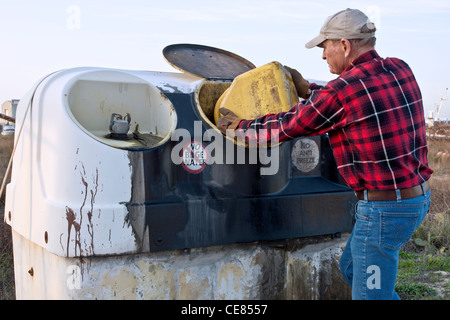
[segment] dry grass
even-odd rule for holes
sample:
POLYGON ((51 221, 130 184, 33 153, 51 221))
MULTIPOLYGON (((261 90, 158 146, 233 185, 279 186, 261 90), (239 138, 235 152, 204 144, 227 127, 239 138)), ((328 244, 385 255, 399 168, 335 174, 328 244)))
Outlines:
POLYGON ((1 136, 0 134, 0 177, 2 182, 3 180, 4 174, 6 171, 10 158, 13 148, 14 139, 13 135, 5 136, 1 136))
MULTIPOLYGON (((0 198, 0 300, 15 299, 14 280, 13 260, 12 251, 11 228, 4 221, 4 212, 5 190, 0 198)), ((3 181, 4 177, 10 158, 13 148, 13 136, 0 136, 0 185, 3 181)), ((10 179, 10 173, 7 178, 8 182, 10 179)))
POLYGON ((428 157, 430 167, 434 170, 430 183, 432 194, 430 210, 426 218, 416 231, 412 238, 400 253, 399 269, 397 278, 396 291, 403 300, 450 300, 450 284, 449 280, 450 270, 449 250, 450 242, 450 145, 450 139, 444 139, 428 138, 428 145, 429 150, 428 157))
POLYGON ((428 139, 429 155, 428 157, 430 166, 434 171, 430 181, 430 185, 432 190, 432 195, 430 211, 427 217, 418 229, 413 237, 414 245, 417 249, 423 249, 425 253, 438 254, 448 257, 449 253, 450 239, 450 155, 450 139, 428 139))

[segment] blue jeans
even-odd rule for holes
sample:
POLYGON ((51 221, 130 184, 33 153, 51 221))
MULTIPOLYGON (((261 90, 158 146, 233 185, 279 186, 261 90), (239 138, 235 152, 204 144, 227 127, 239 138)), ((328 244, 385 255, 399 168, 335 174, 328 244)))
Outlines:
POLYGON ((370 201, 362 200, 357 203, 356 216, 356 222, 340 261, 340 269, 345 279, 352 288, 352 299, 357 300, 400 300, 394 289, 396 281, 400 248, 408 242, 416 229, 421 223, 429 211, 431 191, 425 194, 411 199, 392 201, 370 201))

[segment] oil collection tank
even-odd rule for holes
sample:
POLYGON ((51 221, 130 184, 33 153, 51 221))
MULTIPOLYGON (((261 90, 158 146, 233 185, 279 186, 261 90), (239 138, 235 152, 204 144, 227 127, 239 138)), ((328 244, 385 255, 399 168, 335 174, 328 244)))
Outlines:
MULTIPOLYGON (((238 76, 256 69, 252 63, 230 52, 205 46, 182 44, 167 47, 163 53, 168 62, 184 72, 169 73, 84 67, 58 71, 43 78, 21 99, 16 116, 16 151, 14 156, 11 182, 7 185, 5 219, 13 231, 16 284, 22 292, 27 292, 23 270, 33 273, 32 265, 46 265, 46 269, 56 268, 58 259, 130 255, 257 241, 285 239, 352 231, 355 195, 348 187, 342 184, 334 162, 326 135, 297 139, 265 148, 244 147, 221 135, 216 126, 214 116, 217 103, 238 76)), ((47 288, 52 280, 48 277, 41 286, 47 288)), ((64 280, 67 270, 63 268, 60 275, 64 280)))

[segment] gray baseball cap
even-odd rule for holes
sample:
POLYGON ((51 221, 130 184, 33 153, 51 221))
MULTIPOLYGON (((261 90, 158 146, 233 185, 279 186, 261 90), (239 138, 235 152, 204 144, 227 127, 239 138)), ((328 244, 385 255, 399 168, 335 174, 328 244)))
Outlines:
POLYGON ((345 9, 327 18, 320 31, 319 35, 307 43, 306 43, 305 47, 309 49, 319 45, 324 41, 328 39, 334 39, 338 40, 343 38, 346 39, 365 39, 374 37, 376 29, 375 26, 364 13, 356 9, 345 9))

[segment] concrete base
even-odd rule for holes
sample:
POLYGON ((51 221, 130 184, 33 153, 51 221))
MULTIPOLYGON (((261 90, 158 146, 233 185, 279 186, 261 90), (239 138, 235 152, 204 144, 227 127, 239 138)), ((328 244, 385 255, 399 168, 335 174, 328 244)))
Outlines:
POLYGON ((334 239, 319 237, 271 242, 243 244, 194 249, 185 252, 175 251, 147 254, 104 257, 78 258, 57 257, 13 232, 16 285, 17 299, 200 299, 234 299, 243 300, 302 299, 307 300, 330 299, 351 299, 350 287, 344 281, 339 270, 339 260, 350 234, 343 234, 341 238, 334 239))

